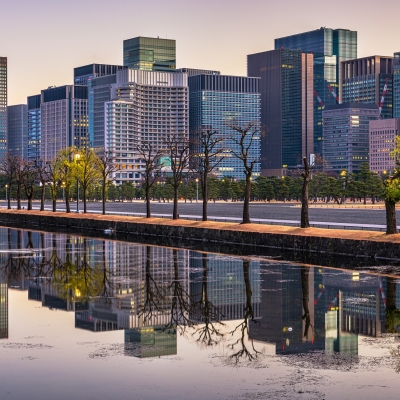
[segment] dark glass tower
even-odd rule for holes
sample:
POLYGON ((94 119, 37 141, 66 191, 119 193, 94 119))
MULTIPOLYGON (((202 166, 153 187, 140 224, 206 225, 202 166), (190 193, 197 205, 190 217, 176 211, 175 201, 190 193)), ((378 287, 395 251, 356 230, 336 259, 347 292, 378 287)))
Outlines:
POLYGON ((128 68, 155 71, 173 72, 176 68, 176 41, 169 39, 152 38, 144 37, 137 37, 123 41, 123 65, 128 68))
POLYGON ((261 102, 261 121, 265 134, 261 139, 261 174, 265 176, 281 176, 285 174, 284 170, 296 168, 302 162, 302 157, 307 157, 314 152, 313 140, 314 136, 313 123, 313 55, 297 50, 280 49, 254 54, 248 56, 248 76, 261 78, 260 84, 261 102))
POLYGON ((314 55, 314 89, 315 93, 314 106, 314 153, 322 154, 322 111, 325 105, 333 105, 337 103, 335 96, 328 87, 329 85, 339 98, 339 83, 341 79, 340 62, 357 58, 357 32, 343 29, 321 28, 313 31, 297 34, 286 37, 275 39, 275 49, 297 49, 314 55), (322 104, 318 99, 318 96, 322 100, 322 104))
POLYGON ((40 122, 41 114, 40 106, 41 102, 41 94, 27 97, 28 109, 28 145, 27 147, 28 161, 40 160, 41 127, 41 120, 40 122))
POLYGON ((7 149, 7 141, 6 143, 7 137, 7 57, 0 57, 0 157, 6 153, 7 149))
POLYGON ((97 64, 92 64, 75 68, 74 69, 74 85, 88 85, 88 82, 92 79, 104 76, 115 75, 117 70, 123 69, 125 67, 117 65, 97 64))
POLYGON ((7 106, 7 141, 8 151, 10 155, 19 157, 21 159, 27 160, 28 152, 27 148, 28 146, 28 110, 26 104, 7 106))
POLYGON ((394 64, 393 85, 393 117, 396 118, 400 118, 400 52, 396 52, 395 54, 394 52, 394 64))

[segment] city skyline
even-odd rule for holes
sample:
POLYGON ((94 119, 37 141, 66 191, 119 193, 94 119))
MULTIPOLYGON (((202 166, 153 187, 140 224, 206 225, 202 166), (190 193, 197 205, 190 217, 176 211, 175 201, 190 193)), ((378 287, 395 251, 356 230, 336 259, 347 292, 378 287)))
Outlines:
POLYGON ((347 11, 341 15, 340 23, 329 15, 321 15, 321 1, 309 1, 298 4, 288 0, 274 4, 265 4, 260 0, 254 0, 248 8, 239 7, 239 2, 232 1, 226 9, 226 2, 204 0, 196 10, 196 18, 192 18, 193 6, 181 0, 173 0, 167 4, 157 1, 144 5, 125 3, 120 4, 124 11, 110 9, 109 4, 101 0, 96 1, 57 3, 44 1, 40 7, 23 0, 18 0, 7 6, 6 17, 0 28, 0 33, 5 40, 0 47, 1 56, 7 57, 9 65, 8 89, 8 105, 26 103, 26 97, 33 95, 52 85, 60 86, 73 83, 73 68, 93 63, 122 64, 122 46, 123 40, 141 36, 175 39, 177 44, 177 67, 214 69, 225 75, 246 75, 246 55, 273 49, 275 38, 318 29, 322 26, 347 29, 358 31, 358 57, 365 57, 374 55, 391 56, 400 49, 400 44, 396 39, 395 25, 396 11, 400 11, 400 5, 393 5, 386 0, 380 3, 381 16, 377 15, 376 3, 356 1, 350 4, 341 0, 335 3, 335 7, 347 11), (364 16, 375 16, 377 20, 374 29, 370 28, 370 18, 353 18, 360 13, 360 5, 364 16), (36 40, 40 40, 33 47, 27 39, 35 37, 31 32, 36 32, 36 40), (80 11, 71 19, 67 17, 78 5, 80 11), (379 27, 379 16, 385 23, 383 29, 379 27), (248 19, 250 29, 241 28, 248 19), (129 23, 134 14, 135 24, 129 23), (26 74, 26 66, 31 73, 26 74), (285 19, 281 18, 283 11, 285 19))

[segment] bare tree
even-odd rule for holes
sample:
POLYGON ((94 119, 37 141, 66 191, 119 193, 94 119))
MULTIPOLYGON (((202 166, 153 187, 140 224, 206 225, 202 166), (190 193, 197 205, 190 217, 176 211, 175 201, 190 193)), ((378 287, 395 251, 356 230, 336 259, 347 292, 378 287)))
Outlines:
POLYGON ((56 212, 57 191, 60 183, 60 179, 59 158, 57 155, 53 160, 46 162, 46 167, 45 171, 46 175, 46 181, 49 183, 52 200, 52 212, 56 212))
POLYGON ((145 142, 140 145, 136 145, 136 151, 140 154, 140 159, 144 164, 144 171, 140 172, 144 180, 145 189, 146 209, 146 217, 149 218, 151 217, 150 203, 150 191, 159 176, 161 175, 162 171, 163 164, 158 162, 164 152, 150 143, 145 142))
POLYGON ((17 209, 20 210, 21 208, 21 193, 24 182, 24 161, 20 159, 20 163, 18 168, 15 171, 15 181, 17 188, 16 192, 17 204, 17 209))
POLYGON ((203 211, 202 220, 207 221, 208 214, 207 210, 208 202, 208 176, 223 160, 227 150, 221 146, 224 138, 219 135, 218 131, 211 129, 202 129, 197 133, 193 148, 194 152, 193 159, 193 170, 199 174, 203 200, 203 211))
POLYGON ((110 178, 112 174, 118 170, 117 164, 114 164, 114 158, 111 152, 105 150, 97 151, 97 157, 95 160, 96 165, 99 170, 102 186, 102 214, 105 215, 106 211, 106 194, 107 182, 110 178))
POLYGON ((250 122, 243 126, 241 126, 234 121, 227 125, 236 133, 231 138, 231 140, 235 145, 231 151, 233 155, 243 162, 243 171, 245 175, 245 181, 244 200, 242 224, 251 223, 249 209, 251 190, 251 181, 254 168, 260 161, 259 153, 254 154, 254 149, 256 141, 259 141, 262 135, 262 132, 258 123, 256 122, 250 122))
POLYGON ((301 223, 300 228, 310 228, 309 217, 309 209, 308 205, 309 199, 309 183, 311 176, 311 168, 307 160, 307 157, 303 157, 304 170, 301 174, 303 181, 302 189, 301 206, 301 223))
POLYGON ((46 167, 46 163, 42 160, 35 160, 35 166, 37 173, 37 178, 39 182, 41 185, 41 200, 40 211, 44 211, 46 183, 48 183, 48 176, 46 167))
POLYGON ((173 218, 174 220, 178 219, 178 190, 185 172, 185 170, 188 171, 189 151, 189 142, 184 134, 169 134, 163 139, 164 153, 170 157, 172 178, 167 181, 172 187, 174 191, 173 218))
POLYGON ((25 193, 28 200, 28 204, 27 209, 32 211, 32 201, 37 180, 38 176, 37 170, 35 162, 28 162, 23 164, 22 173, 23 184, 25 193))
POLYGON ((7 205, 8 209, 11 209, 11 193, 12 187, 15 182, 17 172, 20 168, 21 161, 19 157, 10 155, 10 153, 6 153, 0 161, 0 172, 5 175, 8 187, 8 192, 9 194, 8 199, 8 203, 7 205))

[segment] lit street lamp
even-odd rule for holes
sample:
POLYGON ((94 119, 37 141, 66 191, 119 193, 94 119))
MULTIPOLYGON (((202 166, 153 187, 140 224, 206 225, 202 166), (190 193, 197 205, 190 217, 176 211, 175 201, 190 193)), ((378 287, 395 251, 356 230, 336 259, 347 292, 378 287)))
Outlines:
POLYGON ((8 200, 8 185, 7 184, 5 185, 6 191, 6 203, 8 200))
POLYGON ((63 180, 62 184, 62 188, 63 198, 63 202, 65 202, 65 183, 63 180))
POLYGON ((198 203, 198 178, 196 178, 196 203, 198 203))

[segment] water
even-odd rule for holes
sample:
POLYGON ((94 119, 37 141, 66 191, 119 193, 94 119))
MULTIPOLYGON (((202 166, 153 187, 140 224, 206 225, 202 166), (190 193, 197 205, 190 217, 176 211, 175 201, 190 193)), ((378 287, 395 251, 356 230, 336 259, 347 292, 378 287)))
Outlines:
POLYGON ((390 271, 396 269, 368 266, 363 270, 351 271, 299 264, 263 257, 241 257, 52 233, 34 232, 0 228, 0 359, 3 366, 0 381, 0 399, 132 399, 267 399, 397 399, 399 390, 400 352, 400 283, 395 275, 380 275, 379 271, 390 271))

